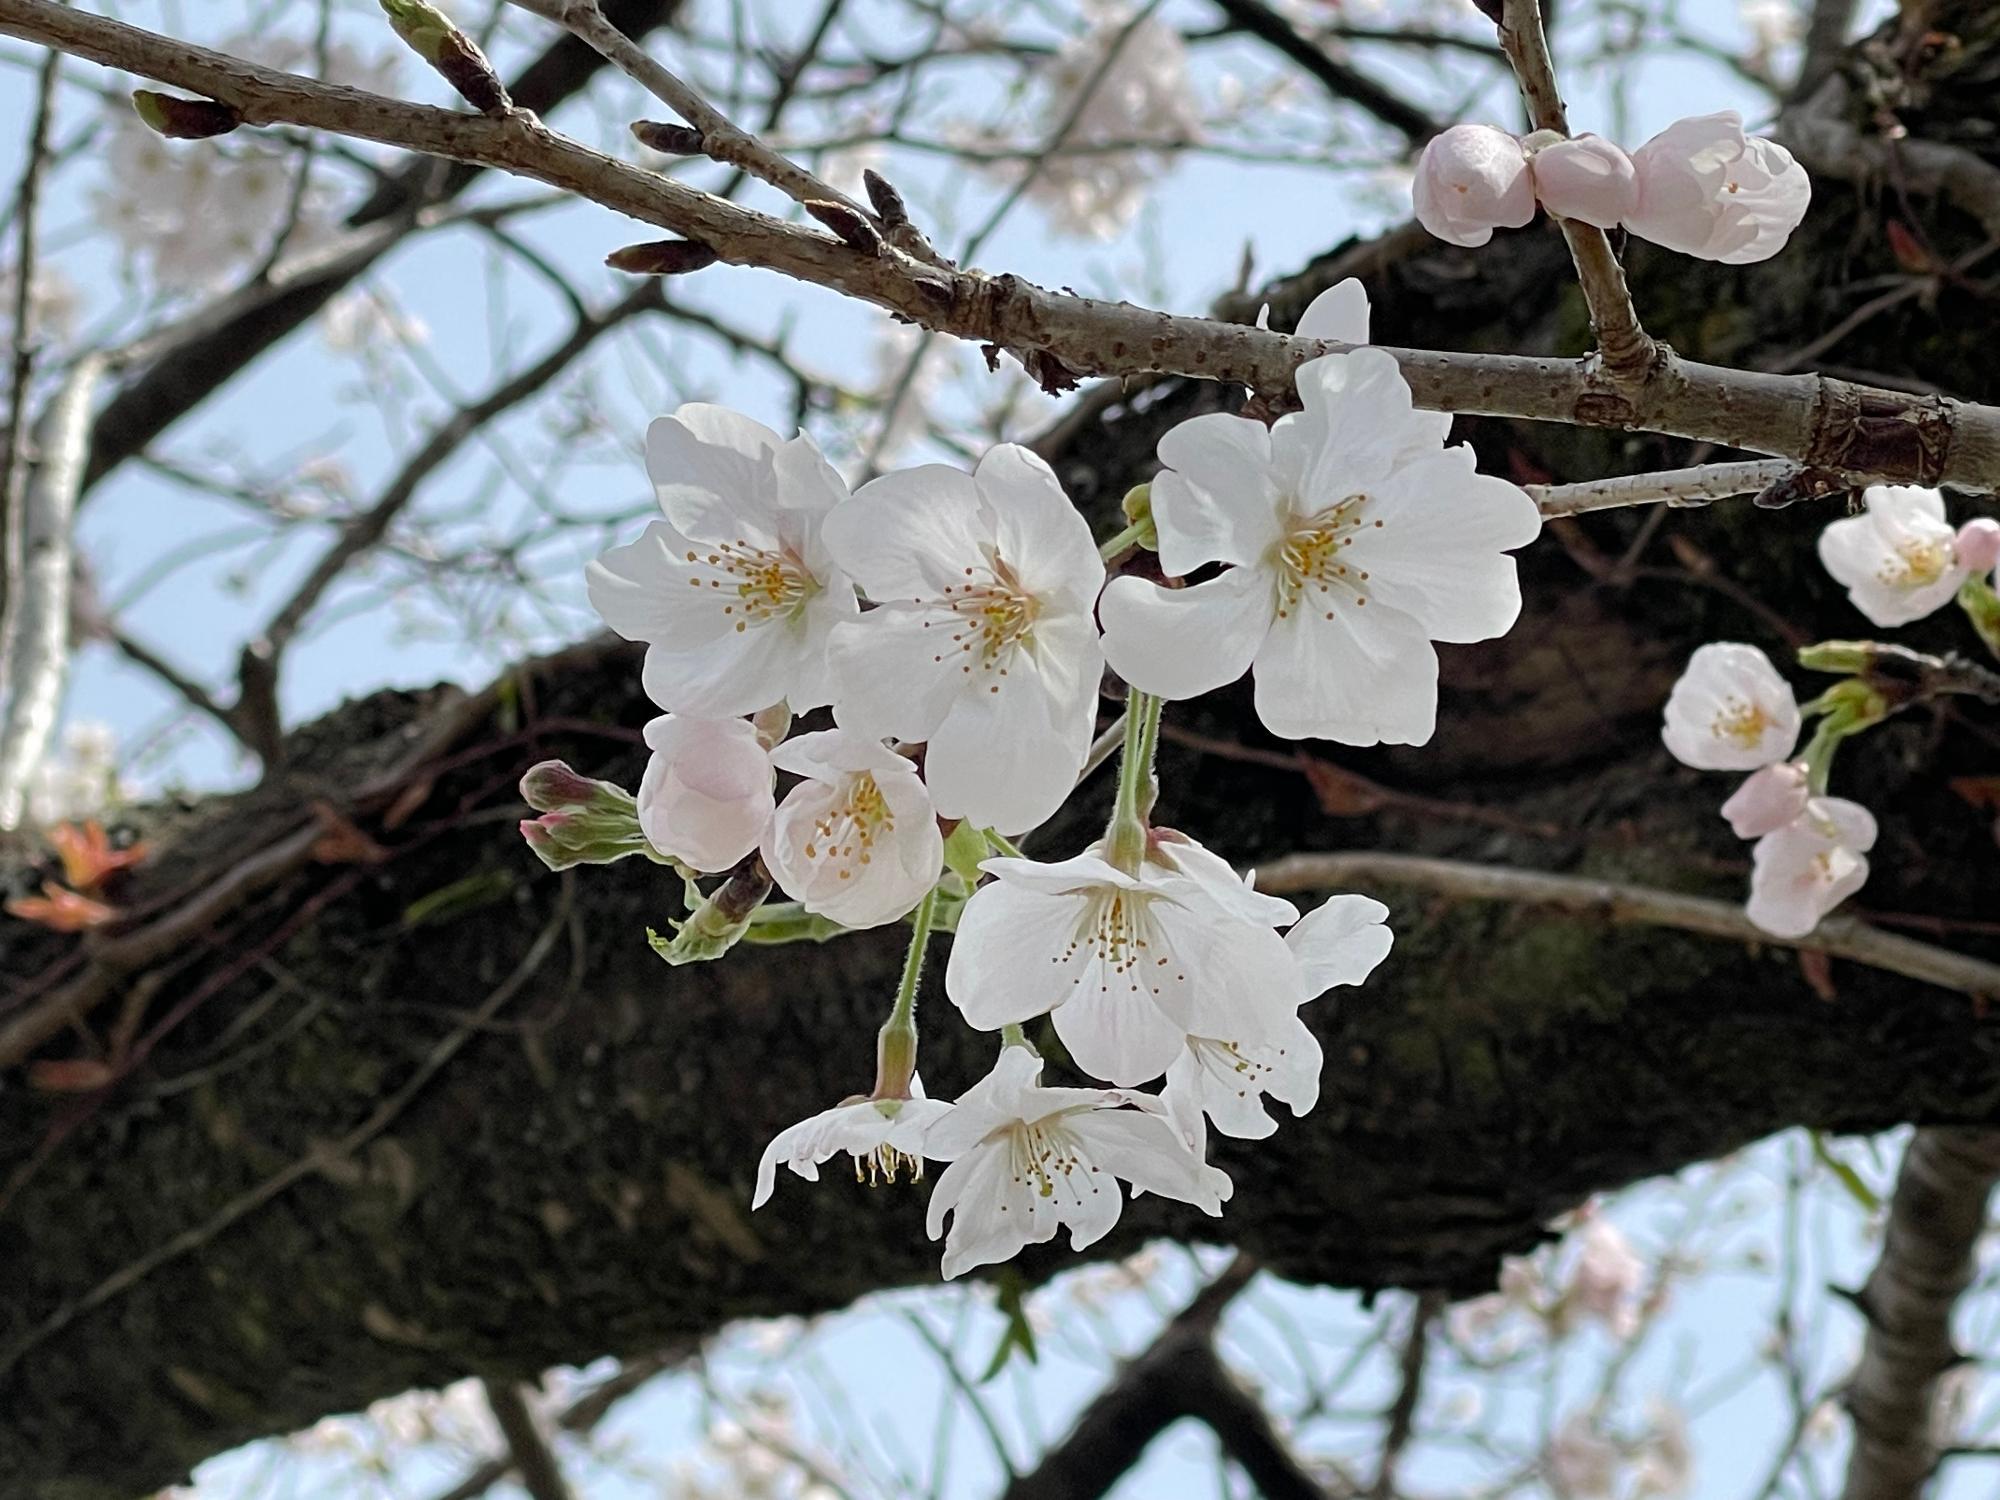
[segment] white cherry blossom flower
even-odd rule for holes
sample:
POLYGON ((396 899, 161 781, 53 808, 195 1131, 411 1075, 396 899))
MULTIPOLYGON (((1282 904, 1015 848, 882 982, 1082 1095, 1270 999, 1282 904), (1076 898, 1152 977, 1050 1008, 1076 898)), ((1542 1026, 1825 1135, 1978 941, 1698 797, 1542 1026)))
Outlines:
POLYGON ((1112 1090, 1040 1087, 1041 1059, 1025 1046, 1004 1047, 992 1073, 961 1096, 950 1114, 931 1126, 922 1145, 929 1158, 952 1163, 938 1178, 928 1207, 927 1230, 936 1240, 952 1218, 941 1269, 947 1280, 979 1265, 1006 1261, 1027 1245, 1046 1241, 1067 1225, 1073 1249, 1087 1249, 1114 1226, 1122 1208, 1121 1180, 1152 1194, 1192 1204, 1215 1217, 1232 1191, 1229 1176, 1199 1160, 1153 1098, 1112 1090))
POLYGON ((857 1180, 894 1182, 906 1171, 913 1182, 922 1180, 926 1134, 955 1108, 950 1102, 925 1098, 919 1082, 911 1099, 857 1097, 799 1122, 779 1133, 767 1146, 759 1163, 752 1209, 760 1208, 773 1194, 777 1167, 781 1162, 802 1179, 817 1182, 819 1165, 842 1151, 854 1156, 857 1180))
POLYGON ((1753 772, 1723 805, 1721 811, 1738 837, 1748 839, 1760 838, 1787 825, 1803 814, 1810 799, 1808 768, 1803 762, 1783 761, 1753 772))
POLYGON ((1268 922, 1245 917, 1241 904, 1220 900, 1203 882, 1149 860, 1133 875, 1117 870, 1095 849, 1056 864, 997 857, 980 866, 997 878, 974 893, 960 917, 946 973, 946 991, 972 1027, 990 1031, 1046 1013, 1080 1070, 1123 1087, 1160 1077, 1184 1050, 1189 1034, 1257 1041, 1284 1037, 1305 994, 1296 962, 1268 922))
POLYGON ((1202 121, 1188 74, 1188 52, 1179 30, 1151 17, 1134 23, 1129 6, 1097 5, 1090 30, 1061 47, 1044 70, 1042 93, 1050 128, 1069 121, 1058 148, 1050 152, 1028 190, 1062 233, 1109 239, 1130 222, 1144 202, 1149 186, 1170 164, 1166 149, 1201 139, 1202 121), (1115 144, 1133 147, 1127 150, 1093 149, 1115 144))
POLYGON ((831 636, 836 716, 842 726, 873 737, 926 742, 925 777, 938 814, 1014 834, 1040 824, 1067 798, 1089 751, 1103 661, 1091 610, 1105 573, 1091 533, 1044 462, 1022 447, 1004 443, 989 450, 972 475, 934 464, 888 474, 864 486, 826 522, 825 543, 843 570, 858 582, 875 606, 831 636))
POLYGON ((1295 336, 1321 339, 1359 346, 1369 342, 1371 312, 1365 289, 1359 279, 1348 277, 1327 288, 1315 297, 1301 316, 1294 331, 1295 336))
POLYGON ((1645 1265, 1617 1226, 1601 1215, 1592 1217, 1581 1230, 1579 1252, 1572 1266, 1564 1298, 1565 1307, 1579 1315, 1595 1320, 1616 1338, 1629 1339, 1638 1329, 1640 1297, 1645 1283, 1645 1265))
POLYGON ((1570 139, 1555 141, 1531 153, 1530 162, 1536 196, 1548 213, 1606 229, 1614 227, 1637 210, 1639 198, 1637 173, 1631 158, 1616 144, 1588 132, 1570 139))
POLYGON ((769 753, 752 723, 743 719, 702 719, 670 714, 657 717, 646 725, 645 740, 652 752, 637 797, 639 824, 654 848, 704 873, 729 870, 756 848, 774 812, 773 771, 769 753))
POLYGON ((1751 894, 1745 911, 1754 924, 1778 937, 1802 937, 1814 930, 1821 918, 1864 885, 1870 868, 1865 855, 1877 838, 1877 823, 1865 807, 1843 798, 1811 798, 1802 814, 1791 823, 1760 838, 1754 848, 1751 894))
POLYGON ((1438 674, 1432 641, 1469 642, 1504 634, 1521 609, 1512 549, 1534 539, 1541 521, 1535 503, 1517 486, 1476 472, 1469 448, 1443 446, 1451 417, 1417 410, 1393 356, 1366 348, 1309 361, 1297 377, 1304 408, 1271 426, 1222 413, 1199 416, 1170 429, 1158 446, 1165 470, 1151 482, 1152 505, 1164 570, 1181 577, 1212 561, 1234 565, 1219 577, 1176 590, 1131 577, 1113 580, 1099 605, 1107 660, 1132 685, 1170 699, 1188 698, 1230 682, 1254 665, 1256 710, 1268 730, 1288 738, 1319 737, 1356 745, 1424 743, 1434 730, 1438 674))
POLYGON ((1708 643, 1697 650, 1673 687, 1665 711, 1662 739, 1674 757, 1690 767, 1708 770, 1754 770, 1789 758, 1800 733, 1801 716, 1793 692, 1760 649, 1740 643, 1708 643))
POLYGON ((829 703, 825 647, 832 629, 858 612, 852 586, 821 543, 827 513, 848 497, 846 487, 805 434, 786 440, 750 418, 722 407, 692 402, 650 425, 646 461, 665 519, 651 522, 636 542, 607 551, 587 572, 590 600, 613 631, 648 645, 643 671, 646 691, 663 709, 718 718, 749 713, 784 699, 799 713, 829 703))
MULTIPOLYGON (((1875 625, 1890 627, 1912 623, 1950 602, 1975 565, 1959 556, 1958 535, 1946 519, 1943 498, 1937 490, 1914 486, 1871 486, 1864 491, 1865 512, 1830 523, 1819 535, 1818 553, 1829 574, 1847 588, 1850 602, 1875 625)), ((1974 559, 1982 553, 1975 541, 1974 559)))
MULTIPOLYGON (((1169 1067, 1160 1098, 1198 1156, 1205 1153, 1207 1121, 1224 1135, 1248 1139, 1266 1138, 1278 1128, 1262 1103, 1265 1093, 1288 1105, 1294 1117, 1303 1117, 1317 1103, 1324 1055, 1317 1039, 1296 1014, 1275 1037, 1237 1040, 1190 1034, 1181 1053, 1169 1067)), ((1359 894, 1334 896, 1296 923, 1284 938, 1298 968, 1306 1001, 1336 986, 1360 984, 1388 952, 1393 938, 1385 924, 1387 907, 1359 894)))
POLYGON ((912 762, 874 740, 838 729, 797 736, 770 753, 773 766, 807 778, 790 792, 762 835, 763 860, 780 887, 808 910, 855 929, 893 922, 910 912, 941 877, 944 846, 931 800, 912 762))
POLYGON ((1680 253, 1729 264, 1763 261, 1778 253, 1802 219, 1810 202, 1810 180, 1785 148, 1772 141, 1744 135, 1740 116, 1732 110, 1676 121, 1632 153, 1639 188, 1637 208, 1623 220, 1631 233, 1680 253))
POLYGON ((1459 124, 1442 131, 1427 144, 1416 167, 1413 189, 1414 209, 1418 221, 1433 235, 1454 245, 1479 246, 1488 243, 1495 228, 1524 226, 1535 216, 1536 196, 1525 151, 1519 138, 1489 125, 1459 124))

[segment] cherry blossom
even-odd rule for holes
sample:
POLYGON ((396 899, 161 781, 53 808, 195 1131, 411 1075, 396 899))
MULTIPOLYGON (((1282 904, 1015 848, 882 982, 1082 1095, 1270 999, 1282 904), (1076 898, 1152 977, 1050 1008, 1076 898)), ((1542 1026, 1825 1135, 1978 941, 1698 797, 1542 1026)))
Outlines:
POLYGON ((1738 837, 1748 839, 1762 837, 1789 824, 1803 813, 1810 798, 1809 769, 1802 761, 1784 761, 1754 771, 1723 805, 1721 811, 1738 837))
POLYGON ((1669 751, 1685 765, 1706 770, 1754 770, 1789 758, 1798 738, 1802 717, 1791 689, 1760 649, 1740 643, 1710 643, 1698 648, 1672 689, 1666 708, 1662 737, 1669 751))
POLYGON ((648 645, 642 676, 653 701, 672 712, 717 717, 751 713, 783 699, 800 712, 829 703, 825 648, 832 629, 858 612, 853 588, 820 541, 827 514, 848 496, 845 486, 805 434, 786 440, 749 418, 723 407, 692 403, 650 425, 646 463, 665 519, 651 522, 638 540, 605 553, 587 569, 590 600, 612 630, 648 645))
POLYGON ((1268 921, 1245 917, 1242 903, 1219 899, 1207 884, 1160 863, 1146 860, 1135 874, 1116 869, 1097 847, 1052 865, 1011 858, 988 859, 980 868, 997 877, 972 895, 961 915, 946 972, 946 991, 971 1026, 990 1031, 1046 1013, 1079 1069, 1123 1087, 1160 1077, 1185 1050, 1189 1034, 1258 1042, 1286 1037, 1305 992, 1297 963, 1268 921))
POLYGON ((1744 135, 1740 116, 1732 110, 1675 121, 1631 154, 1638 181, 1638 204, 1623 222, 1633 234, 1680 253, 1729 264, 1755 263, 1777 254, 1802 219, 1810 202, 1810 180, 1785 148, 1770 140, 1744 135))
POLYGON ((1530 152, 1530 164, 1536 196, 1548 213, 1606 229, 1611 228, 1637 211, 1639 194, 1637 174, 1631 158, 1619 146, 1588 132, 1570 139, 1558 139, 1530 152))
POLYGON ((1910 623, 1949 603, 1986 551, 1985 539, 1976 531, 1969 539, 1973 558, 1960 558, 1957 534, 1946 519, 1943 498, 1937 490, 1913 486, 1871 486, 1864 491, 1864 513, 1831 522, 1820 535, 1817 551, 1829 574, 1847 588, 1850 602, 1873 623, 1886 628, 1910 623))
MULTIPOLYGON (((1207 1120, 1224 1135, 1249 1139, 1266 1138, 1278 1128, 1262 1103, 1266 1094, 1288 1105, 1295 1118, 1307 1114, 1317 1101, 1323 1064, 1323 1048, 1296 1013, 1274 1038, 1233 1040, 1190 1034, 1181 1053, 1168 1068, 1161 1099, 1197 1154, 1205 1152, 1207 1120)), ((1388 952, 1393 938, 1385 923, 1387 907, 1362 895, 1334 896, 1295 924, 1284 939, 1299 969, 1303 996, 1308 1001, 1339 985, 1359 985, 1388 952)))
POLYGON ((760 1208, 773 1194, 777 1167, 781 1162, 806 1181, 818 1181, 818 1166, 842 1151, 854 1156, 857 1180, 894 1182, 906 1171, 912 1181, 922 1180, 926 1134, 955 1108, 950 1102, 925 1098, 919 1082, 911 1098, 855 1098, 785 1128, 768 1144, 759 1162, 752 1209, 760 1208))
POLYGON ((947 1280, 979 1265, 1006 1261, 1026 1245, 1047 1241, 1066 1225, 1073 1249, 1086 1249, 1114 1227, 1122 1208, 1121 1180, 1159 1196, 1189 1203, 1216 1217, 1232 1191, 1228 1175, 1200 1161, 1154 1099, 1121 1091, 1040 1086, 1041 1059, 1025 1046, 1005 1046, 992 1072, 958 1099, 950 1114, 932 1124, 922 1142, 925 1156, 950 1163, 933 1188, 927 1219, 928 1234, 936 1240, 952 1217, 941 1269, 947 1280))
POLYGON ((1870 868, 1865 856, 1877 838, 1877 822, 1864 806, 1838 797, 1815 797, 1796 820, 1760 838, 1753 849, 1753 869, 1747 915, 1760 928, 1779 937, 1802 937, 1813 931, 1821 918, 1864 885, 1870 868))
POLYGON ((1991 573, 2000 563, 2000 520, 1980 516, 1961 525, 1955 537, 1955 549, 1958 562, 1972 573, 1991 573))
POLYGON ((797 736, 770 753, 773 766, 806 778, 787 795, 762 837, 763 859, 779 886, 808 910, 855 929, 882 925, 907 915, 936 883, 942 871, 943 841, 930 797, 912 762, 870 739, 841 729, 797 736))
POLYGON ((1177 425, 1160 440, 1162 471, 1150 485, 1161 562, 1168 574, 1184 576, 1213 561, 1234 565, 1219 577, 1179 590, 1123 576, 1110 584, 1100 605, 1105 654, 1116 672, 1138 688, 1171 699, 1189 698, 1234 680, 1254 664, 1257 713, 1269 730, 1287 738, 1321 737, 1355 745, 1424 743, 1434 731, 1438 667, 1431 641, 1469 642, 1504 634, 1519 614, 1520 596, 1511 549, 1532 540, 1539 531, 1539 510, 1518 486, 1476 473, 1470 449, 1444 446, 1450 415, 1418 411, 1393 357, 1365 348, 1309 361, 1297 377, 1304 408, 1271 426, 1226 414, 1206 414, 1177 425))
POLYGON ((1147 189, 1168 163, 1163 149, 1200 139, 1201 116, 1188 76, 1188 50, 1178 29, 1149 17, 1134 24, 1127 6, 1097 5, 1090 31, 1062 46, 1045 68, 1043 95, 1050 129, 1067 120, 1067 131, 1044 159, 1028 190, 1063 233, 1108 239, 1129 223, 1144 202, 1147 189), (1093 149, 1111 145, 1130 146, 1124 150, 1093 149))
POLYGON ((1639 1301, 1645 1281, 1645 1265, 1616 1225, 1599 1215, 1588 1219, 1581 1232, 1579 1252, 1571 1268, 1563 1305, 1567 1310, 1600 1323, 1615 1337, 1626 1340, 1638 1331, 1639 1301))
POLYGON ((875 607, 832 632, 836 717, 842 726, 873 737, 927 742, 924 774, 939 815, 1012 834, 1033 827, 1054 812, 1070 793, 1089 749, 1103 662, 1091 611, 1104 571, 1089 529, 1042 460, 1015 444, 992 447, 971 475, 937 464, 887 474, 865 486, 826 521, 825 544, 842 569, 863 587, 875 607))
POLYGON ((651 753, 637 797, 638 819, 647 839, 656 849, 704 873, 729 870, 755 849, 775 809, 771 757, 753 725, 745 719, 701 719, 669 714, 656 717, 644 729, 651 753))
POLYGON ((1428 232, 1449 243, 1464 246, 1485 245, 1495 229, 1525 226, 1535 215, 1536 198, 1526 154, 1520 139, 1492 126, 1460 123, 1431 138, 1420 158, 1415 173, 1413 193, 1416 218, 1428 232))

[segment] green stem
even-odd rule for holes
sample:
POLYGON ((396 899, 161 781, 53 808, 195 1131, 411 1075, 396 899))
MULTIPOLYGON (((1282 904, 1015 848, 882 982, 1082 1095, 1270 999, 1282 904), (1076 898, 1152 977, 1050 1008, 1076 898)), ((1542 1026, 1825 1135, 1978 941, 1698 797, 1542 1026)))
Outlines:
POLYGON ((917 906, 912 917, 912 934, 896 999, 887 1026, 914 1026, 914 1015, 926 946, 934 925, 938 892, 933 887, 917 906))
POLYGON ((877 1071, 872 1097, 879 1099, 909 1099, 917 1063, 918 1037, 914 1016, 926 946, 935 922, 937 895, 934 887, 917 906, 912 918, 912 935, 901 980, 890 1016, 878 1032, 877 1071))
POLYGON ((1029 1046, 1023 1027, 1017 1023, 1008 1023, 1002 1026, 1001 1033, 1003 1047, 1014 1046, 1029 1046))
POLYGON ((1153 524, 1150 518, 1128 526, 1099 546, 1100 558, 1108 562, 1146 540, 1152 534, 1153 524))
POLYGON ((1147 818, 1156 796, 1152 761, 1162 703, 1158 698, 1134 689, 1129 695, 1116 805, 1106 836, 1107 859, 1117 870, 1136 875, 1144 856, 1148 831, 1147 818))
POLYGON ((1009 839, 990 828, 982 831, 989 843, 1007 857, 1016 858, 1026 858, 1020 848, 1009 839))

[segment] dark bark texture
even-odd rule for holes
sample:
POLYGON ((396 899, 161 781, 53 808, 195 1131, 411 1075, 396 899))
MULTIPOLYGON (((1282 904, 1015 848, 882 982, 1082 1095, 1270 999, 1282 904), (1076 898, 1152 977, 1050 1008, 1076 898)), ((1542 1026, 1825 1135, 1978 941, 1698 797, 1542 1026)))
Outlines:
MULTIPOLYGON (((118 899, 155 916, 330 808, 350 816, 380 857, 306 864, 238 904, 45 1048, 45 1057, 139 1057, 108 1091, 59 1095, 12 1078, 0 1096, 0 1492, 46 1500, 129 1500, 223 1448, 412 1386, 662 1349, 744 1317, 839 1308, 871 1289, 935 1280, 920 1191, 786 1180, 764 1212, 747 1208, 757 1153, 776 1129, 863 1086, 901 952, 895 930, 670 971, 643 939, 677 909, 672 879, 639 864, 548 876, 516 838, 514 777, 546 755, 635 784, 644 704, 632 649, 608 643, 514 672, 491 694, 378 694, 294 735, 286 771, 255 792, 137 818, 156 851, 118 899), (414 747, 441 722, 450 733, 409 766, 414 747)), ((1320 1107, 1266 1143, 1216 1142, 1237 1194, 1219 1222, 1146 1198, 1129 1207, 1106 1255, 1162 1234, 1233 1243, 1299 1283, 1476 1291, 1585 1195, 1717 1157, 1791 1124, 1843 1131, 2000 1120, 2000 1028, 1974 999, 1841 964, 1822 973, 1777 950, 1387 890, 1397 947, 1368 986, 1311 1008, 1329 1058, 1320 1107)), ((1741 501, 1700 511, 1614 513, 1555 528, 1522 559, 1527 612, 1505 641, 1445 649, 1439 736, 1422 750, 1293 749, 1261 735, 1240 689, 1170 711, 1160 815, 1242 862, 1300 848, 1383 846, 1741 897, 1748 858, 1715 812, 1732 783, 1674 767, 1658 744, 1658 711, 1686 653, 1704 639, 1753 640, 1782 661, 1788 642, 1865 632, 1812 556, 1827 503, 1762 514, 1741 501)), ((1629 247, 1638 302, 1655 332, 1696 358, 1774 363, 1835 325, 1900 270, 1884 226, 1898 219, 1948 259, 1984 242, 1952 204, 1824 179, 1808 226, 1777 261, 1736 270, 1629 247)), ((1991 923, 2000 876, 1992 819, 1947 784, 2000 771, 1991 719, 1911 714, 1843 753, 1835 790, 1869 804, 1884 826, 1865 908, 1991 923)), ((1330 273, 1352 267, 1369 282, 1381 339, 1442 347, 1580 352, 1588 331, 1558 235, 1540 224, 1468 253, 1402 237, 1335 256, 1271 294, 1280 327, 1330 273)), ((1843 338, 1820 362, 2000 398, 1994 293, 1947 277, 1843 338)), ((1931 16, 1956 51, 1881 40, 1914 133, 1992 151, 1993 10, 1931 16)), ((1172 381, 1133 392, 1050 441, 1050 455, 1079 503, 1104 524, 1168 423, 1239 394, 1172 381)), ((1691 460, 1685 444, 1492 423, 1465 426, 1496 472, 1570 479, 1691 460)), ((74 973, 75 941, 0 925, 1 1022, 74 973)), ((948 1097, 985 1071, 992 1043, 961 1028, 941 992, 943 941, 931 959, 923 1072, 948 1097)), ((1105 811, 1101 783, 1031 849, 1066 854, 1105 811)), ((1949 612, 1901 637, 1920 647, 1971 644, 1949 612)), ((1996 956, 1992 932, 1945 925, 1938 941, 1996 956)), ((1071 1263, 1049 1250, 1023 1258, 1030 1277, 1071 1263)))

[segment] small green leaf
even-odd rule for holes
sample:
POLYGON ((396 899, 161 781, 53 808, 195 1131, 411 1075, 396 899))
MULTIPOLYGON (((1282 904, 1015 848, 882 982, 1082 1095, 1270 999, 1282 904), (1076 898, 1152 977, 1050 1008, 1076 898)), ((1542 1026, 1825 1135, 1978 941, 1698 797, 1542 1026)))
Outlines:
POLYGON ((1855 1168, 1833 1154, 1822 1131, 1812 1131, 1810 1137, 1815 1157, 1829 1170, 1858 1205, 1869 1213, 1878 1212, 1882 1206, 1880 1197, 1866 1183, 1855 1168))
POLYGON ((1020 1352, 1031 1366, 1037 1362, 1037 1350, 1034 1334, 1025 1309, 1026 1284, 1016 1271, 1007 1267, 998 1276, 998 1308, 1008 1318, 1008 1324, 986 1368, 979 1378, 980 1385, 990 1382, 1005 1368, 1016 1351, 1020 1352))

